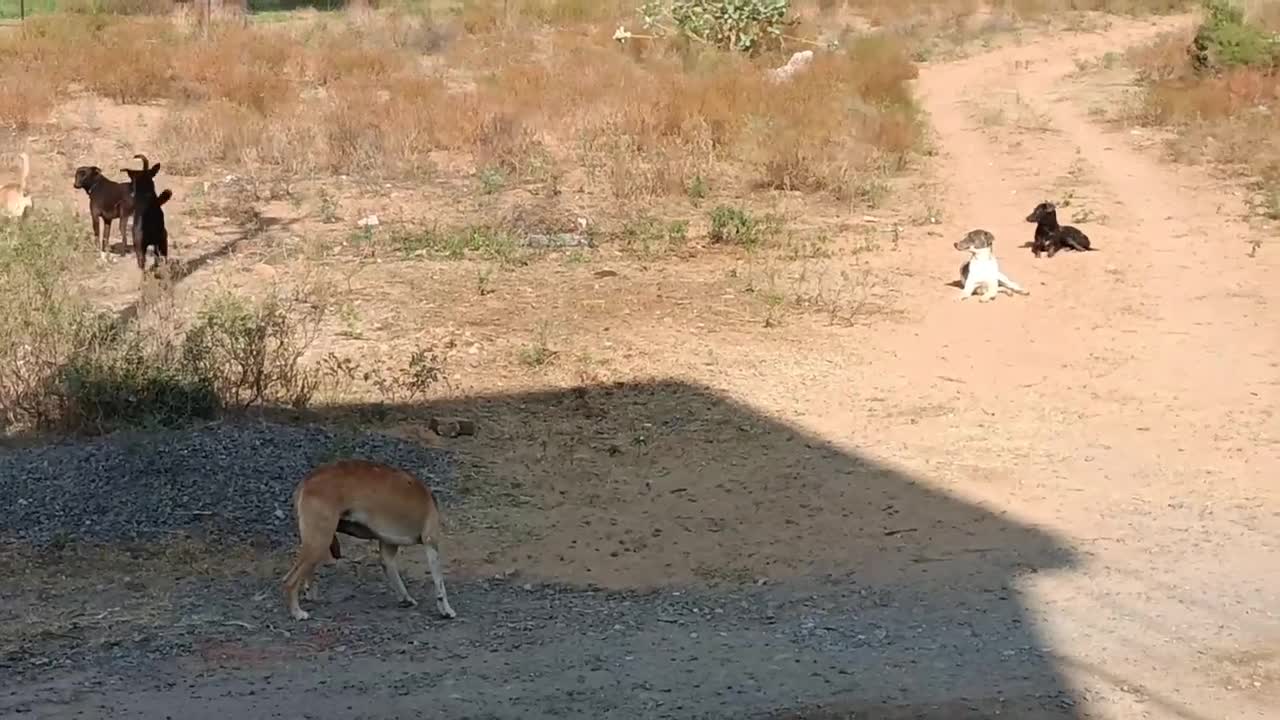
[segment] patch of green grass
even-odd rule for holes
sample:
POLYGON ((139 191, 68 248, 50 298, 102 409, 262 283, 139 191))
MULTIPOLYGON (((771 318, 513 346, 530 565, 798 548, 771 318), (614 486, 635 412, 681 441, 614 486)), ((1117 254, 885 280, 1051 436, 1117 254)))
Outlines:
POLYGON ((709 186, 705 178, 699 174, 694 177, 688 184, 686 191, 692 203, 696 206, 709 195, 709 186))
POLYGON ((500 192, 506 187, 507 181, 506 173, 500 168, 496 167, 486 167, 479 170, 476 175, 478 181, 483 194, 490 195, 500 192))
POLYGON ((25 4, 25 15, 28 17, 41 14, 51 14, 59 11, 61 3, 56 0, 26 0, 22 2, 18 0, 0 0, 0 19, 17 19, 21 17, 22 8, 25 4))
POLYGON ((168 307, 161 301, 150 303, 139 320, 127 319, 92 305, 77 288, 94 254, 75 218, 38 214, 21 223, 0 223, 0 287, 4 288, 0 311, 0 419, 0 429, 57 430, 98 433, 121 427, 171 426, 217 416, 225 407, 244 408, 269 405, 306 406, 318 380, 299 362, 327 306, 308 298, 292 300, 270 297, 260 302, 222 293, 209 299, 193 319, 154 314, 168 307))
POLYGON ((782 224, 779 218, 772 216, 756 217, 739 208, 726 205, 719 205, 710 212, 710 228, 708 236, 712 242, 749 248, 754 248, 776 237, 782 229, 782 224))
POLYGON ((341 219, 338 211, 338 204, 335 198, 326 191, 322 190, 319 196, 318 210, 322 223, 331 224, 338 222, 341 219))
POLYGON ((1206 21, 1198 28, 1191 47, 1193 67, 1202 72, 1216 72, 1233 67, 1248 67, 1270 70, 1280 64, 1280 41, 1260 26, 1246 20, 1243 8, 1229 0, 1205 0, 1203 4, 1207 17, 1206 21))
POLYGON ((644 258, 653 258, 667 254, 684 246, 687 241, 688 223, 684 221, 665 221, 648 214, 642 214, 626 221, 616 237, 626 252, 644 258))
POLYGON ((511 264, 518 260, 522 246, 514 235, 504 229, 479 225, 452 228, 430 228, 400 229, 387 234, 386 244, 405 257, 428 256, 459 260, 471 257, 477 257, 511 264))

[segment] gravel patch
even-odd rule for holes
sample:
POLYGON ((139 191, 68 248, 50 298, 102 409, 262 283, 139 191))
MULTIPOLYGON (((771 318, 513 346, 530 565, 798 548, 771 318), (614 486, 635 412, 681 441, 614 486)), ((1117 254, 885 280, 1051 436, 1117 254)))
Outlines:
MULTIPOLYGON (((779 709, 817 704, 841 709, 833 714, 778 715, 787 718, 930 720, 1017 718, 1072 718, 1072 695, 1014 597, 1001 592, 942 597, 912 591, 860 586, 846 578, 830 584, 619 592, 526 582, 516 577, 458 580, 450 584, 459 619, 437 619, 428 602, 415 609, 399 608, 372 561, 361 570, 346 560, 321 579, 323 599, 308 604, 314 618, 303 624, 287 618, 273 580, 189 578, 174 595, 175 620, 151 627, 130 627, 127 612, 96 641, 55 637, 0 656, 0 677, 31 688, 0 699, 0 712, 41 707, 70 717, 77 695, 48 694, 38 683, 50 677, 73 678, 98 715, 109 708, 117 717, 181 716, 189 720, 224 717, 409 718, 428 706, 441 717, 509 719, 581 717, 602 720, 641 718, 772 718, 779 709)), ((426 592, 429 580, 417 575, 407 578, 411 591, 426 592)))
POLYGON ((0 538, 44 546, 75 537, 78 542, 151 541, 189 534, 211 541, 241 542, 252 539, 283 547, 295 540, 290 497, 297 482, 315 465, 343 456, 382 461, 415 473, 447 502, 457 474, 448 452, 380 433, 337 432, 317 426, 297 426, 268 423, 220 423, 187 430, 112 436, 87 442, 67 442, 0 453, 0 505, 7 509, 0 517, 0 538))

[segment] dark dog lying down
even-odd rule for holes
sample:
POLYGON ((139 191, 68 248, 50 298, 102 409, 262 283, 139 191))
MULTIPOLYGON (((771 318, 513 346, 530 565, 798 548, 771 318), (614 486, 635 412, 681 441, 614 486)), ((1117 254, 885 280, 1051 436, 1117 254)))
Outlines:
POLYGON ((1093 251, 1089 238, 1080 230, 1072 226, 1063 226, 1058 223, 1055 204, 1048 202, 1042 202, 1026 217, 1026 221, 1036 223, 1034 238, 1031 246, 1034 256, 1039 258, 1042 253, 1047 253, 1047 257, 1053 257, 1059 250, 1068 249, 1079 251, 1093 251))

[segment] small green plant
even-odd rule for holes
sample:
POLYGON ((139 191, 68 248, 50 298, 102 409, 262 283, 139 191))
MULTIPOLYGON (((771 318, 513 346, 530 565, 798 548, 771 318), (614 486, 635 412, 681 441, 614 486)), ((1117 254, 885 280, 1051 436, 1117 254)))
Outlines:
POLYGON ((282 404, 301 409, 308 404, 316 388, 316 379, 302 365, 301 358, 314 338, 326 310, 323 305, 286 301, 274 295, 257 304, 239 296, 225 293, 213 297, 200 311, 194 324, 183 337, 181 350, 182 364, 192 370, 197 377, 210 379, 225 404, 243 409, 262 404, 282 404))
POLYGON ((383 401, 393 403, 409 403, 426 396, 439 384, 449 385, 443 357, 428 346, 413 349, 405 366, 399 366, 393 361, 365 365, 358 361, 329 352, 312 368, 318 386, 338 397, 345 396, 360 381, 376 390, 383 401))
POLYGON ((344 328, 341 334, 353 339, 363 339, 363 334, 360 327, 360 322, 361 318, 358 309, 353 301, 347 300, 338 306, 338 317, 344 328))
POLYGON ((405 367, 393 369, 381 366, 372 367, 363 371, 362 379, 376 389, 384 400, 394 403, 409 403, 426 396, 436 384, 447 381, 442 357, 429 348, 419 347, 412 352, 405 367))
POLYGON ((502 191, 506 185, 507 180, 504 171, 499 167, 486 167, 479 170, 477 174, 477 178, 480 184, 482 193, 488 195, 495 194, 502 191))
POLYGON ((707 197, 709 193, 709 188, 706 179, 700 174, 694 177, 689 183, 686 190, 688 196, 695 207, 699 205, 701 201, 707 197))
POLYGON ((377 247, 376 243, 377 237, 373 227, 367 226, 356 228, 349 236, 347 244, 363 257, 367 257, 376 253, 377 247))
POLYGON ((337 202, 327 191, 322 190, 319 197, 319 207, 318 209, 321 221, 327 224, 332 224, 340 221, 337 202))
POLYGON ((761 219, 754 218, 742 209, 731 206, 723 205, 715 207, 710 214, 710 228, 708 236, 712 242, 747 247, 755 247, 775 236, 779 230, 779 224, 775 218, 768 217, 761 219))
POLYGON ((486 267, 477 270, 476 276, 477 288, 477 294, 483 297, 492 293, 493 289, 491 284, 491 280, 493 275, 493 268, 486 267))
POLYGON ((1258 180, 1251 184, 1252 193, 1247 203, 1251 213, 1269 220, 1280 220, 1280 183, 1274 181, 1258 180))
POLYGON ((627 221, 619 233, 618 237, 627 252, 640 257, 651 258, 666 254, 684 245, 687 241, 688 222, 682 221, 663 221, 651 215, 643 214, 627 221))
POLYGON ((550 333, 549 324, 545 321, 539 324, 532 342, 519 351, 519 361, 528 368, 540 368, 551 362, 558 353, 550 347, 549 338, 550 333))
POLYGON ((520 247, 516 238, 504 229, 480 225, 452 228, 403 228, 388 234, 387 242, 405 257, 412 257, 426 255, 458 260, 474 255, 507 263, 516 262, 520 247))

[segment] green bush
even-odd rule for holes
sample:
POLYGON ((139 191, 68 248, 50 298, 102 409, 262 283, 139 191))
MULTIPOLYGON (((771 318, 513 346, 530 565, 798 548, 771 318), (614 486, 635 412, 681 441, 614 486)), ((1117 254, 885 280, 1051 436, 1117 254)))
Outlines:
POLYGON ((223 411, 270 407, 305 408, 321 388, 339 393, 360 380, 391 402, 415 402, 439 384, 448 385, 441 356, 427 348, 416 348, 406 362, 376 358, 365 364, 331 354, 312 364, 303 359, 329 309, 322 288, 304 287, 291 294, 271 293, 258 300, 231 293, 213 294, 192 314, 184 315, 165 302, 146 307, 134 319, 96 308, 77 289, 78 280, 93 265, 95 254, 82 225, 71 219, 37 214, 24 222, 0 222, 0 414, 0 435, 22 429, 98 433, 131 426, 178 426, 196 420, 217 418, 223 411))
POLYGON ((101 432, 128 425, 175 425, 195 419, 215 417, 225 407, 245 408, 272 405, 305 406, 319 382, 319 374, 303 366, 302 357, 326 308, 322 305, 272 296, 258 302, 231 295, 216 295, 201 308, 190 328, 169 321, 144 328, 90 305, 75 286, 92 262, 93 254, 83 230, 72 218, 35 215, 24 222, 0 222, 0 361, 0 432, 23 429, 101 432))
POLYGON ((71 218, 52 216, 38 211, 23 222, 0 222, 0 339, 0 430, 15 425, 47 425, 59 412, 59 402, 46 394, 46 387, 70 357, 91 344, 104 327, 78 293, 71 291, 69 280, 86 265, 88 247, 71 218))
POLYGON ((1274 71, 1280 64, 1280 44, 1275 37, 1257 25, 1246 21, 1243 10, 1228 0, 1205 0, 1204 7, 1208 18, 1198 29, 1189 50, 1193 67, 1200 72, 1216 72, 1233 67, 1249 67, 1274 71))
POLYGON ((792 23, 787 18, 790 8, 790 0, 649 0, 639 9, 647 29, 664 29, 664 22, 670 21, 681 34, 715 45, 724 49, 751 53, 777 44, 785 28, 792 23))
POLYGON ((103 431, 122 425, 148 425, 177 426, 195 419, 214 419, 223 406, 217 390, 209 378, 190 372, 188 368, 155 362, 156 357, 132 334, 118 345, 102 347, 102 351, 77 354, 60 370, 50 394, 61 400, 57 424, 64 429, 103 431))
POLYGON ((774 237, 779 232, 779 223, 773 217, 755 218, 743 210, 732 206, 721 205, 714 208, 710 214, 710 223, 709 238, 713 243, 736 245, 750 248, 755 247, 774 237))
POLYGON ((197 315, 197 320, 182 338, 179 367, 189 371, 190 376, 214 388, 224 404, 241 409, 264 405, 286 406, 302 408, 308 405, 318 385, 318 378, 301 364, 301 358, 314 338, 325 307, 287 301, 273 295, 258 303, 232 294, 221 294, 208 301, 197 315))

